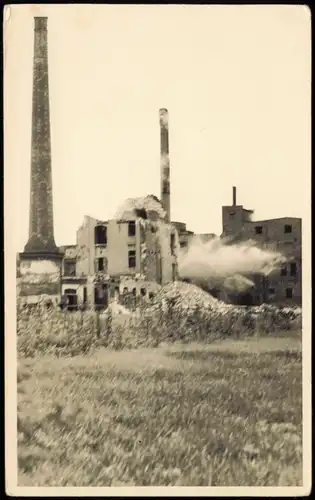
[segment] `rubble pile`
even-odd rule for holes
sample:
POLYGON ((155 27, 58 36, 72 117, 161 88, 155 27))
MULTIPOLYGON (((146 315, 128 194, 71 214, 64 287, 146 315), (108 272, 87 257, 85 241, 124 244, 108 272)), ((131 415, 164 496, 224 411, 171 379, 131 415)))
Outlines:
POLYGON ((165 336, 191 340, 205 340, 209 341, 231 335, 252 334, 256 332, 272 333, 283 330, 300 329, 302 313, 300 308, 280 308, 270 305, 262 305, 258 307, 248 307, 236 306, 222 302, 195 285, 183 282, 174 282, 162 287, 153 300, 152 304, 146 309, 146 318, 151 317, 152 324, 164 331, 165 336))
POLYGON ((110 312, 113 316, 121 315, 124 315, 129 316, 131 313, 131 311, 116 301, 110 303, 106 312, 102 314, 108 314, 109 310, 110 312))
POLYGON ((199 287, 195 285, 186 283, 187 282, 176 281, 162 287, 154 299, 153 304, 153 309, 157 306, 162 306, 163 311, 169 312, 171 308, 174 312, 185 312, 189 314, 199 309, 206 314, 216 311, 224 311, 231 310, 232 306, 218 300, 208 293, 204 291, 199 287))
POLYGON ((124 218, 125 214, 131 212, 137 214, 138 212, 140 217, 146 218, 146 212, 155 212, 159 218, 164 220, 166 213, 157 197, 153 195, 148 195, 144 197, 132 198, 128 198, 120 208, 117 211, 114 218, 116 219, 120 219, 124 218))
POLYGON ((255 334, 275 334, 289 330, 302 331, 302 308, 278 307, 264 304, 258 307, 244 307, 227 304, 215 298, 197 286, 183 282, 173 282, 160 288, 151 302, 143 302, 134 313, 115 301, 108 308, 105 312, 100 314, 95 311, 62 312, 57 306, 47 307, 46 301, 32 308, 18 307, 17 316, 18 354, 28 358, 45 354, 57 356, 73 356, 91 353, 95 348, 102 346, 117 349, 157 346, 163 342, 181 341, 186 343, 198 341, 207 343, 229 337, 249 336, 255 334))

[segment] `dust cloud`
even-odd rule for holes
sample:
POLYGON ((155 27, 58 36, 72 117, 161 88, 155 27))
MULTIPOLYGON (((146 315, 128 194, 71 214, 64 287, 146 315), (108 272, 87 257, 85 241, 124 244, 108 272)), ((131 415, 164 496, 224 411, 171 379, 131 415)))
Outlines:
POLYGON ((187 250, 180 253, 178 262, 179 266, 179 274, 182 279, 186 279, 195 283, 206 284, 210 287, 223 286, 229 290, 238 291, 244 291, 254 285, 251 276, 255 274, 261 274, 267 276, 282 265, 286 260, 282 254, 257 247, 254 241, 249 241, 238 243, 231 243, 227 240, 216 237, 206 243, 196 236, 193 239, 187 250))

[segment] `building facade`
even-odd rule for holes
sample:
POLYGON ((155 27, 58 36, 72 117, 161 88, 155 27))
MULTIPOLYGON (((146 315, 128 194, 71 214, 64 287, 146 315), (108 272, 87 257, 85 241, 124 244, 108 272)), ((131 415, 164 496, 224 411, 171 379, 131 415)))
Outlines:
POLYGON ((150 299, 162 285, 178 279, 178 252, 179 244, 178 233, 175 226, 160 218, 154 211, 142 213, 142 218, 132 210, 123 214, 123 218, 103 221, 87 216, 77 231, 77 244, 61 247, 64 257, 62 265, 62 296, 66 296, 69 304, 73 306, 83 305, 87 307, 106 308, 110 301, 118 299, 123 303, 123 297, 131 295, 145 299, 150 299))
POLYGON ((234 241, 243 241, 254 240, 258 247, 283 254, 287 261, 281 268, 274 271, 269 276, 257 275, 251 276, 255 286, 251 291, 247 292, 244 300, 255 304, 266 303, 279 303, 285 305, 301 305, 302 301, 302 222, 301 218, 286 217, 264 220, 252 221, 253 210, 247 210, 241 205, 236 205, 236 189, 233 187, 233 205, 222 207, 222 237, 227 237, 234 241))
POLYGON ((33 93, 32 110, 32 132, 31 149, 29 237, 24 249, 17 257, 17 294, 22 304, 37 304, 44 297, 55 303, 61 302, 75 309, 80 304, 88 307, 105 308, 116 296, 130 294, 148 298, 162 285, 177 278, 177 264, 178 234, 171 222, 170 209, 170 175, 168 110, 164 108, 159 109, 161 201, 153 196, 146 197, 146 208, 125 210, 120 216, 108 221, 100 221, 90 217, 86 217, 77 232, 76 244, 57 247, 54 237, 53 202, 50 124, 50 105, 48 61, 48 17, 34 17, 33 93))

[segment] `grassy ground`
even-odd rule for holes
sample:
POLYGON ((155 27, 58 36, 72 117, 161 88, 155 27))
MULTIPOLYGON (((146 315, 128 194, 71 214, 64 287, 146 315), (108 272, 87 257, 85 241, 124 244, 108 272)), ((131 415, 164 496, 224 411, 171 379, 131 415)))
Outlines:
POLYGON ((53 360, 46 356, 38 360, 20 359, 18 373, 18 421, 19 485, 36 486, 103 486, 134 485, 231 486, 274 485, 289 486, 302 484, 302 429, 301 342, 299 337, 260 338, 238 341, 224 341, 205 346, 199 344, 163 346, 158 348, 116 352, 102 349, 90 356, 53 360))

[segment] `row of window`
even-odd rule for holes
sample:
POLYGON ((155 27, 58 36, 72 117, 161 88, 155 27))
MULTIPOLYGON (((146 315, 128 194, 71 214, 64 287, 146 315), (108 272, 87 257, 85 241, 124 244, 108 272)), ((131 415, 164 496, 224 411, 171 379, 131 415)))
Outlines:
MULTIPOLYGON (((64 260, 64 275, 70 277, 76 276, 76 262, 72 260, 64 260)), ((288 266, 283 266, 280 271, 280 275, 285 276, 289 275, 293 277, 297 276, 297 263, 293 262, 289 264, 289 273, 288 270, 288 266)), ((107 272, 107 259, 100 257, 95 260, 95 272, 107 272)), ((136 268, 136 250, 128 250, 128 266, 130 270, 136 268)))
MULTIPOLYGON (((99 285, 94 287, 95 295, 100 299, 104 298, 106 295, 108 291, 107 285, 99 285)), ((65 289, 64 291, 64 295, 70 296, 75 295, 77 295, 77 290, 73 289, 65 289)), ((86 303, 87 301, 87 287, 83 287, 83 302, 86 303)), ((147 292, 145 287, 141 287, 140 290, 140 295, 144 297, 144 295, 145 297, 147 292)), ((125 295, 129 293, 129 291, 128 287, 124 287, 123 290, 123 295, 125 295)), ((133 288, 131 292, 132 296, 136 296, 136 288, 133 288)), ((119 294, 119 286, 115 287, 115 293, 119 294)), ((149 298, 153 298, 154 294, 153 292, 149 292, 149 298)))
MULTIPOLYGON (((284 225, 284 233, 288 234, 291 233, 292 233, 292 225, 284 225)), ((255 226, 255 233, 258 235, 263 233, 263 226, 255 226)))
MULTIPOLYGON (((108 259, 100 257, 102 258, 97 258, 95 261, 95 272, 102 272, 107 270, 107 260, 108 259)), ((131 270, 132 269, 136 268, 136 251, 134 250, 129 250, 128 253, 128 266, 131 270)))
MULTIPOLYGON (((64 260, 64 276, 71 277, 76 277, 76 262, 71 260, 64 260)), ((107 272, 107 259, 101 257, 96 259, 95 260, 95 272, 107 272)), ((136 250, 128 250, 128 268, 132 269, 136 268, 136 250)))
MULTIPOLYGON (((141 287, 140 291, 140 295, 144 297, 145 295, 146 297, 146 289, 145 287, 141 287)), ((127 295, 129 292, 128 288, 126 287, 124 287, 123 290, 123 295, 127 295)), ((136 288, 133 288, 131 292, 132 295, 135 296, 136 296, 136 288)), ((150 291, 149 296, 150 297, 154 296, 153 295, 150 291)))
MULTIPOLYGON (((102 225, 99 225, 95 227, 94 234, 94 240, 96 245, 100 244, 101 245, 107 245, 107 227, 102 225)), ((136 234, 136 223, 135 221, 131 221, 129 222, 128 223, 128 237, 134 237, 136 234)))
MULTIPOLYGON (((98 245, 98 244, 107 245, 107 226, 95 226, 95 244, 98 245)), ((136 234, 136 225, 135 221, 130 221, 128 224, 128 237, 134 237, 136 234)), ((171 234, 170 243, 171 254, 175 256, 175 234, 171 234)), ((134 256, 131 250, 129 253, 129 268, 133 268, 136 267, 135 262, 135 252, 134 256)), ((153 230, 155 229, 151 228, 153 230)))

